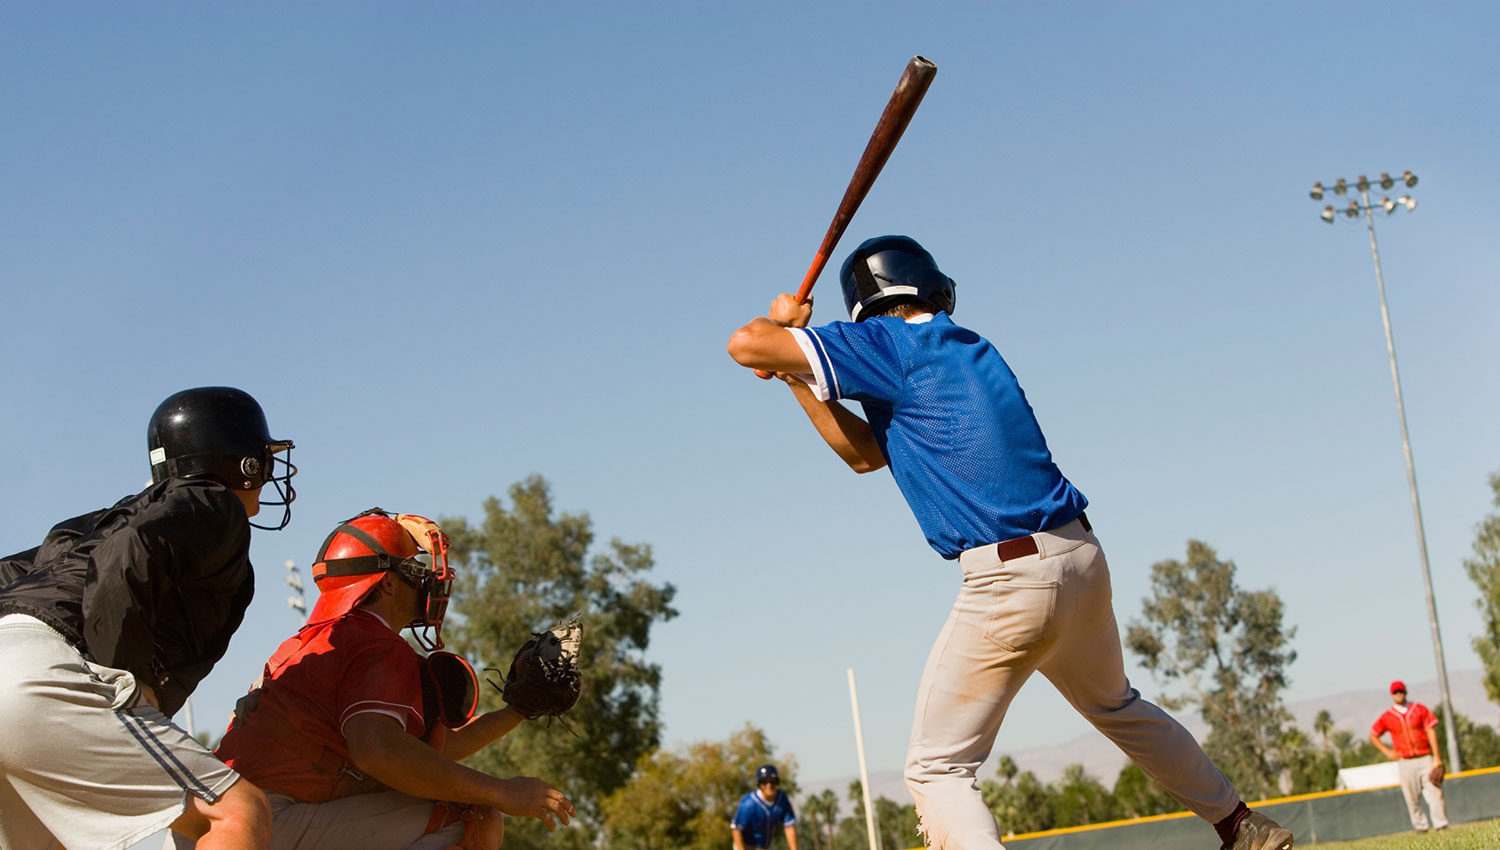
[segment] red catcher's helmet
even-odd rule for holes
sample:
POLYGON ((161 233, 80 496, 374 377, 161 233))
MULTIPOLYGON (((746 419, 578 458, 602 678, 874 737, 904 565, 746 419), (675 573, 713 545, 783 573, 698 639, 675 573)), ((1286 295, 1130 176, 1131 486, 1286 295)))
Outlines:
POLYGON ((455 573, 447 563, 447 537, 434 522, 415 515, 399 514, 393 516, 375 507, 339 525, 323 543, 311 572, 321 594, 308 619, 309 624, 333 620, 353 610, 388 572, 394 572, 404 581, 420 590, 421 613, 403 627, 436 629, 432 639, 417 633, 419 642, 431 649, 442 647, 440 630, 455 573), (418 558, 424 551, 431 557, 427 562, 418 558))

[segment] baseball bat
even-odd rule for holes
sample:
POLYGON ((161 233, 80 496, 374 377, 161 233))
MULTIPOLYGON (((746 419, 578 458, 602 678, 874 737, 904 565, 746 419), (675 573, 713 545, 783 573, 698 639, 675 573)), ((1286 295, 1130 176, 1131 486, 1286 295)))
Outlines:
POLYGON ((797 293, 798 300, 805 303, 837 243, 899 141, 922 100, 936 73, 936 65, 920 55, 910 60, 898 82, 869 140, 830 225, 797 293))
MULTIPOLYGON (((918 54, 909 61, 880 117, 856 168, 832 221, 797 292, 798 302, 806 303, 833 250, 900 139, 935 76, 936 65, 918 54)), ((773 376, 770 372, 756 369, 755 374, 764 380, 773 376)))

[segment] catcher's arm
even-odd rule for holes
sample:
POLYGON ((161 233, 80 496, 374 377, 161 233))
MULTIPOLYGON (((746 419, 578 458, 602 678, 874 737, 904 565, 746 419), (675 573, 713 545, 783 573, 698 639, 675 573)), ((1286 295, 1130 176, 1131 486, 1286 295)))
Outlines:
POLYGON ((351 759, 356 767, 393 789, 416 797, 491 806, 508 815, 537 818, 551 831, 556 829, 556 819, 567 825, 574 812, 574 806, 561 792, 541 780, 529 777, 496 778, 457 763, 409 733, 394 718, 376 713, 362 713, 352 717, 344 724, 344 733, 351 759))
POLYGON ((460 727, 446 730, 442 750, 443 756, 456 760, 462 760, 495 742, 519 726, 526 719, 519 711, 508 706, 476 716, 468 723, 460 727))

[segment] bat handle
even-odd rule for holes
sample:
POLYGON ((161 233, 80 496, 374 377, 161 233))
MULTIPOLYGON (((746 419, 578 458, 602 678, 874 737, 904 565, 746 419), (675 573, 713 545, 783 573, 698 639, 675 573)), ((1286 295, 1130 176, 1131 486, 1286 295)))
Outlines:
POLYGON ((799 303, 807 303, 810 299, 811 292, 814 284, 828 261, 828 248, 823 248, 818 251, 796 294, 799 303))

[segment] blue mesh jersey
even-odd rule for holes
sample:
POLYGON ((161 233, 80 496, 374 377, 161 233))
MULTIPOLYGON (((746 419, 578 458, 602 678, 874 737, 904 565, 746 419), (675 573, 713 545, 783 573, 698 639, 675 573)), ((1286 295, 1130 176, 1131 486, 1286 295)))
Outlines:
POLYGON ((742 798, 730 828, 740 830, 746 847, 769 848, 775 828, 795 825, 796 819, 790 800, 784 792, 777 790, 774 802, 768 804, 757 790, 747 794, 742 798))
POLYGON ((1049 529, 1070 521, 1083 511, 1088 501, 1062 474, 1053 461, 1037 421, 1013 372, 991 343, 940 313, 907 321, 896 317, 875 317, 859 323, 837 322, 818 328, 791 329, 810 361, 809 385, 821 400, 844 399, 859 401, 895 479, 931 546, 945 558, 954 559, 964 550, 1049 529))

